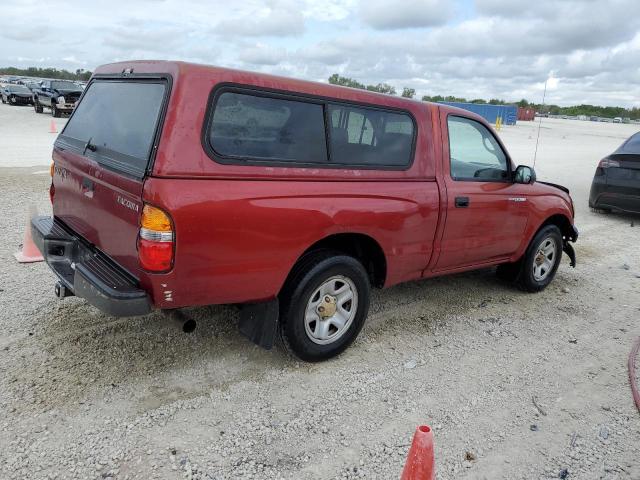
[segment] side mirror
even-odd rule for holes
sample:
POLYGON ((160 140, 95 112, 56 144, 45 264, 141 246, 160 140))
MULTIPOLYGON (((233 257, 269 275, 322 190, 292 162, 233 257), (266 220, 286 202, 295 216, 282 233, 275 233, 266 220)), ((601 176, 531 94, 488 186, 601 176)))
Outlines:
POLYGON ((514 175, 514 183, 527 184, 533 184, 536 180, 536 176, 535 171, 530 167, 525 165, 521 165, 516 168, 514 175))

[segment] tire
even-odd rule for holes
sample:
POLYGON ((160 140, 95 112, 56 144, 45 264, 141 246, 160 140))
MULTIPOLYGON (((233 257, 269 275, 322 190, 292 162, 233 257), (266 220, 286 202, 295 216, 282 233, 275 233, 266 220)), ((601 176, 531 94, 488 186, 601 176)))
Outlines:
POLYGON ((36 113, 43 113, 43 108, 42 106, 36 98, 34 101, 34 109, 36 113))
POLYGON ((366 271, 360 262, 354 258, 337 252, 324 250, 310 253, 301 259, 294 268, 280 295, 280 333, 283 343, 290 353, 307 362, 315 362, 325 360, 340 354, 353 342, 361 330, 367 317, 370 299, 370 287, 369 278, 366 271), (327 313, 326 317, 322 317, 321 311, 327 313))
POLYGON ((61 117, 61 113, 59 109, 56 106, 52 98, 51 108, 51 112, 52 116, 57 118, 61 117))
POLYGON ((5 104, 6 104, 6 102, 3 95, 1 98, 2 103, 5 104))
POLYGON ((525 254, 521 260, 521 267, 516 280, 516 284, 521 290, 529 292, 539 292, 548 286, 554 278, 562 258, 563 250, 563 241, 560 229, 555 225, 548 225, 539 230, 530 243, 525 254))

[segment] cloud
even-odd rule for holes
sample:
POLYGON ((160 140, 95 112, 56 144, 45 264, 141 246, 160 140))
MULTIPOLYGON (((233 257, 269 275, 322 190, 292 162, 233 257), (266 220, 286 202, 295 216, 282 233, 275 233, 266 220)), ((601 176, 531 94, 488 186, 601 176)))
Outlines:
POLYGON ((92 2, 89 8, 83 0, 48 0, 47 7, 66 22, 39 22, 41 6, 36 0, 5 0, 0 18, 0 66, 45 66, 93 69, 102 63, 139 58, 177 59, 323 81, 336 72, 368 84, 384 82, 394 85, 399 92, 404 86, 417 89, 417 96, 437 94, 489 98, 541 100, 544 83, 551 71, 558 84, 547 92, 547 101, 558 104, 583 103, 640 106, 640 16, 634 15, 638 0, 509 0, 408 0, 401 2, 374 0, 245 0, 239 3, 220 0, 115 0, 92 2))
POLYGON ((266 65, 273 66, 282 63, 287 58, 287 53, 286 49, 273 48, 264 44, 256 44, 256 45, 248 47, 240 51, 238 57, 240 61, 250 64, 257 65, 266 65))
POLYGON ((375 29, 384 30, 425 27, 440 25, 447 21, 452 12, 451 2, 444 0, 405 0, 400 3, 389 2, 388 0, 361 0, 358 11, 359 15, 364 22, 375 29))
POLYGON ((303 34, 305 29, 304 18, 299 6, 295 1, 270 1, 266 6, 220 21, 213 30, 218 34, 235 36, 275 36, 280 37, 295 36, 303 34))

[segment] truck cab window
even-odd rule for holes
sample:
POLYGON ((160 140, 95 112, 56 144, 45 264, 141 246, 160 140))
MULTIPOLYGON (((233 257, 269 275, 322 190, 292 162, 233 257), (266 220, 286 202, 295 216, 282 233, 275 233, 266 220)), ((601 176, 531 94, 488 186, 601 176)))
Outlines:
POLYGON ((448 121, 451 177, 455 180, 480 181, 504 181, 508 179, 508 167, 506 155, 495 138, 487 128, 479 122, 463 117, 449 116, 448 121))

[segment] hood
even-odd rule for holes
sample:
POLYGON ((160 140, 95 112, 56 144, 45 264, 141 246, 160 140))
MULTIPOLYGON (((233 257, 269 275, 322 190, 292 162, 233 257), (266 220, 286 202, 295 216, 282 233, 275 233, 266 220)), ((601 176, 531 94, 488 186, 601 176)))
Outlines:
POLYGON ((67 96, 80 96, 82 92, 82 90, 76 89, 55 89, 55 91, 62 95, 67 96))

